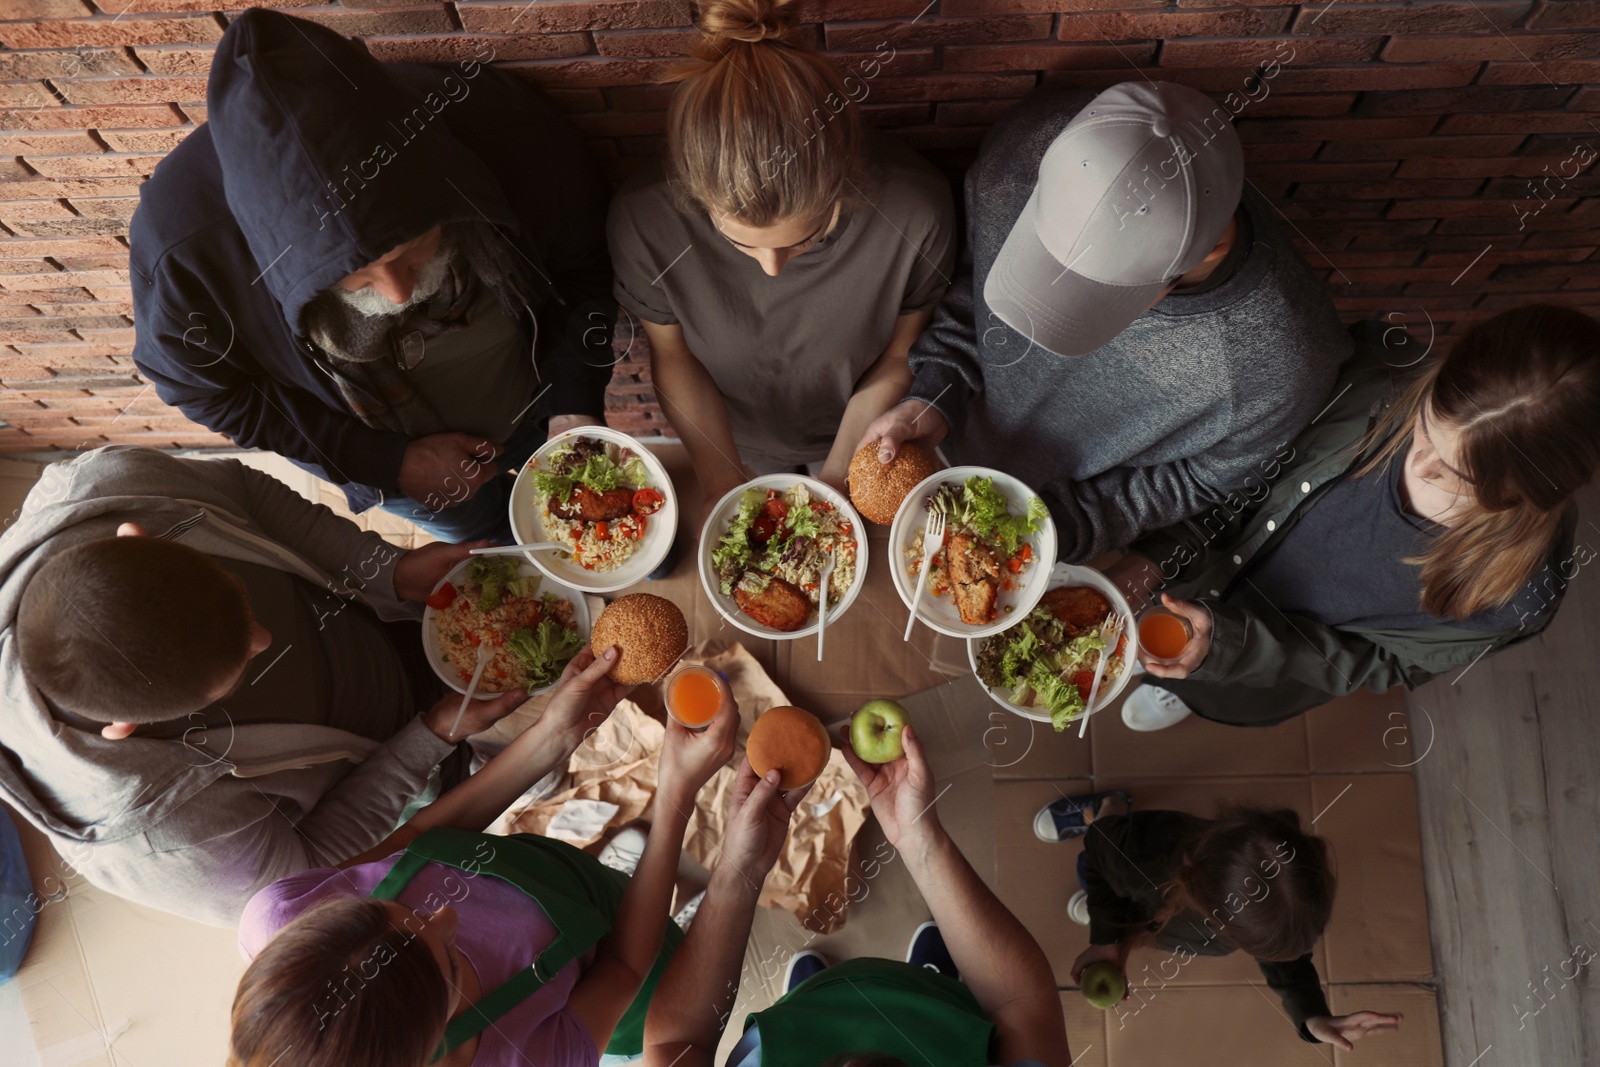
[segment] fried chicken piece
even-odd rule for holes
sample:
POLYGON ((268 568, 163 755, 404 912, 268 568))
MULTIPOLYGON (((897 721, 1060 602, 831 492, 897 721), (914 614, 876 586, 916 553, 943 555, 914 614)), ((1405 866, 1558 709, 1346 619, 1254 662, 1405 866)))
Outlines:
POLYGON ((589 522, 609 521, 622 518, 630 514, 632 510, 632 491, 620 488, 600 493, 582 484, 574 486, 568 501, 551 500, 551 513, 561 518, 589 522))
POLYGON ((812 604, 804 592, 793 584, 783 579, 773 578, 755 592, 747 588, 747 582, 740 582, 734 589, 735 599, 740 609, 758 623, 782 631, 796 631, 806 624, 812 609, 812 604))
POLYGON ((1100 625, 1111 612, 1110 602, 1102 593, 1092 587, 1082 586, 1072 586, 1053 589, 1045 593, 1039 604, 1049 610, 1068 630, 1070 636, 1078 636, 1100 625))
POLYGON ((956 605, 962 621, 970 625, 985 625, 995 619, 1000 569, 998 561, 988 548, 968 534, 958 533, 951 537, 945 553, 956 605))

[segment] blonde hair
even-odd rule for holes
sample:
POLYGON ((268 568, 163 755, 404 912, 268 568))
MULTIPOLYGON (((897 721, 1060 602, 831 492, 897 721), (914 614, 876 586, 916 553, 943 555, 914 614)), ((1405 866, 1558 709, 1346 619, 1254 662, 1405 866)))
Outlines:
POLYGON ((1417 413, 1427 403, 1431 415, 1459 432, 1461 471, 1473 488, 1473 499, 1421 555, 1404 561, 1421 567, 1422 606, 1429 614, 1458 620, 1510 603, 1549 557, 1574 494, 1590 480, 1600 460, 1600 323, 1570 308, 1535 305, 1504 312, 1470 329, 1443 358, 1429 360, 1358 445, 1368 456, 1354 473, 1360 477, 1404 459, 1417 413))
POLYGON ((833 65, 796 36, 792 0, 706 0, 700 6, 699 23, 706 36, 673 80, 680 82, 668 114, 669 165, 679 193, 687 205, 758 227, 817 217, 854 193, 863 165, 863 134, 860 115, 833 65))

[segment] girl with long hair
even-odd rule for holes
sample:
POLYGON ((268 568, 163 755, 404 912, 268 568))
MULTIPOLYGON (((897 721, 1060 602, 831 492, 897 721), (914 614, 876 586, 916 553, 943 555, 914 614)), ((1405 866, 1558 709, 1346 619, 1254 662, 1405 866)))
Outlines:
POLYGON ((949 283, 958 239, 947 178, 909 149, 863 127, 858 104, 871 91, 870 77, 894 61, 882 51, 845 77, 797 35, 792 0, 708 0, 700 5, 701 44, 680 74, 668 117, 668 157, 665 173, 644 173, 614 200, 607 228, 619 302, 641 320, 651 345, 653 384, 688 452, 709 504, 750 476, 821 461, 820 478, 842 489, 853 447, 871 421, 903 396, 912 381, 906 355, 949 283))
POLYGON ((1321 416, 1216 509, 1144 539, 1109 571, 1136 599, 1164 586, 1193 600, 1164 594, 1163 603, 1185 620, 1193 635, 1179 656, 1158 660, 1141 651, 1148 675, 1125 705, 1124 718, 1134 728, 1161 728, 1193 711, 1214 721, 1269 725, 1361 688, 1414 687, 1445 671, 1465 671, 1483 657, 1541 632, 1552 619, 1567 584, 1595 552, 1576 538, 1576 497, 1600 464, 1600 322, 1570 308, 1536 305, 1503 312, 1473 327, 1444 354, 1428 351, 1396 328, 1357 347, 1321 416))

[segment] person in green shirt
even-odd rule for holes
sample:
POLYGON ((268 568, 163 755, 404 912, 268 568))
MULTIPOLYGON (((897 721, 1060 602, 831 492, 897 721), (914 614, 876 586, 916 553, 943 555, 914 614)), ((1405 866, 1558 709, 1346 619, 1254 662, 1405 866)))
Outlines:
MULTIPOLYGON (((764 1011, 750 1015, 727 1067, 818 1067, 872 1057, 872 1063, 932 1063, 940 1065, 1038 1064, 1065 1067, 1072 1061, 1059 995, 1049 962, 1037 942, 983 882, 942 827, 935 806, 939 793, 914 727, 905 728, 905 757, 884 766, 865 765, 847 745, 842 751, 864 785, 885 837, 903 856, 946 941, 960 980, 900 961, 858 958, 815 973, 764 1011)), ((694 923, 659 983, 646 1021, 644 1058, 648 1067, 709 1067, 736 996, 745 947, 762 884, 782 848, 789 820, 806 791, 779 792, 777 771, 758 779, 747 760, 741 768, 721 857, 694 923)))

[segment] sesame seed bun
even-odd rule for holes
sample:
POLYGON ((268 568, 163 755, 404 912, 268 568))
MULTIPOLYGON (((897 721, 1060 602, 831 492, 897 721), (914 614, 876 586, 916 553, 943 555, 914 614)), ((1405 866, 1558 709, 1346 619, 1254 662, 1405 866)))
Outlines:
POLYGON ((886 465, 877 460, 877 442, 870 442, 855 453, 847 474, 851 504, 869 521, 882 525, 891 524, 904 499, 916 485, 937 471, 939 467, 934 457, 928 450, 911 441, 901 445, 894 460, 886 465))
POLYGON ((619 649, 618 660, 607 674, 614 682, 627 685, 653 682, 664 674, 688 647, 688 630, 685 618, 677 606, 664 598, 649 593, 638 593, 620 597, 607 606, 593 624, 590 641, 597 654, 614 645, 619 649))
POLYGON ((825 727, 809 712, 793 706, 774 706, 759 716, 750 731, 746 744, 746 755, 757 775, 762 776, 774 768, 780 771, 780 789, 787 790, 807 787, 823 772, 831 753, 831 743, 825 727))

